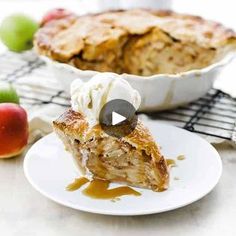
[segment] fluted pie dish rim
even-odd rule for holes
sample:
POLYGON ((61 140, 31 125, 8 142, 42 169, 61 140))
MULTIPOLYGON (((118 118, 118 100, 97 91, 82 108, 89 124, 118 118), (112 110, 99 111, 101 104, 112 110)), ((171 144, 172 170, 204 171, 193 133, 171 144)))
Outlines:
MULTIPOLYGON (((140 76, 129 74, 121 74, 119 76, 127 81, 141 94, 142 102, 139 111, 146 112, 150 112, 161 111, 170 109, 187 104, 202 97, 212 88, 215 81, 221 72, 232 60, 236 58, 236 52, 232 52, 227 54, 222 60, 202 69, 197 69, 176 74, 158 74, 150 76, 140 76)), ((84 82, 88 81, 93 76, 97 74, 102 74, 107 72, 101 72, 89 70, 84 71, 74 67, 65 63, 57 62, 45 56, 39 56, 49 67, 62 90, 69 94, 70 92, 70 84, 76 79, 80 79, 84 82)), ((117 73, 109 72, 110 73, 118 75, 117 73)))

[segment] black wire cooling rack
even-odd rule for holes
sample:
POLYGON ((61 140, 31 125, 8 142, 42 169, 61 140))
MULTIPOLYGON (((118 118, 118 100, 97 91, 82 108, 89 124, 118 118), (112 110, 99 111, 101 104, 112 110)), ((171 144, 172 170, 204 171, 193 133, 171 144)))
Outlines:
MULTIPOLYGON (((200 134, 236 142, 236 100, 227 94, 219 90, 212 89, 203 97, 185 106, 182 106, 176 109, 148 114, 149 119, 162 120, 183 128, 200 134)), ((48 104, 53 104, 66 107, 70 104, 68 95, 64 93, 56 83, 47 82, 48 86, 42 85, 40 83, 45 77, 49 81, 53 81, 53 75, 49 69, 42 60, 41 60, 32 52, 27 52, 23 54, 18 54, 9 52, 0 55, 0 81, 6 81, 14 84, 20 95, 21 99, 21 104, 26 107, 48 104), (33 86, 34 93, 31 92, 33 86)))

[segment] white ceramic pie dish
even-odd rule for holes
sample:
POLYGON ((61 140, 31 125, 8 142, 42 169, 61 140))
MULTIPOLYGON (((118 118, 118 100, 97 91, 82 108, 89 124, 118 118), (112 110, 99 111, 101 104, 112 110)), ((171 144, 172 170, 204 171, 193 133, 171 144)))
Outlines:
MULTIPOLYGON (((235 51, 226 55, 222 60, 202 69, 193 70, 177 74, 160 74, 149 76, 140 76, 128 74, 121 74, 120 76, 131 84, 132 87, 139 91, 142 97, 142 101, 139 111, 155 111, 169 109, 184 104, 186 104, 203 96, 212 88, 214 82, 224 66, 228 64, 236 55, 235 51)), ((93 76, 98 73, 102 73, 102 72, 87 70, 81 70, 70 65, 54 61, 47 57, 41 55, 41 57, 51 68, 59 84, 61 84, 64 91, 69 92, 71 82, 75 79, 80 79, 85 82, 89 80, 93 76)))

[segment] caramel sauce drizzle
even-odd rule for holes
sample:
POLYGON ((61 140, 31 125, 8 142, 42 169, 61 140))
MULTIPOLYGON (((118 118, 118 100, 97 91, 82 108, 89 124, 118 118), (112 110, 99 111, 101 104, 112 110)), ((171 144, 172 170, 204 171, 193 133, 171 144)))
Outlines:
POLYGON ((183 155, 179 155, 177 158, 177 160, 185 160, 185 156, 183 155))
MULTIPOLYGON (((173 159, 166 159, 167 166, 170 167, 176 167, 177 165, 176 166, 176 161, 173 159)), ((179 155, 178 157, 177 155, 177 160, 181 161, 184 160, 185 160, 185 155, 179 155)), ((179 177, 174 177, 174 180, 179 180, 179 177)))
POLYGON ((176 163, 174 159, 166 159, 167 166, 173 167, 176 166, 176 163))
POLYGON ((125 195, 131 195, 140 196, 141 194, 133 189, 127 186, 123 186, 111 189, 108 189, 109 187, 110 182, 105 180, 95 179, 93 180, 92 180, 88 186, 88 187, 83 190, 83 193, 87 196, 98 199, 112 199, 125 195))
POLYGON ((130 195, 139 196, 142 194, 127 186, 123 186, 115 188, 109 189, 110 182, 105 180, 95 179, 91 181, 91 183, 87 178, 83 177, 80 177, 82 178, 75 179, 75 181, 67 186, 66 190, 70 191, 74 191, 80 188, 84 185, 89 182, 89 185, 81 192, 85 195, 91 198, 100 199, 115 199, 122 196, 126 195, 130 195))
POLYGON ((69 191, 73 191, 77 190, 84 185, 90 181, 86 178, 84 177, 80 177, 82 178, 77 178, 73 181, 75 182, 73 182, 66 187, 66 190, 69 191))

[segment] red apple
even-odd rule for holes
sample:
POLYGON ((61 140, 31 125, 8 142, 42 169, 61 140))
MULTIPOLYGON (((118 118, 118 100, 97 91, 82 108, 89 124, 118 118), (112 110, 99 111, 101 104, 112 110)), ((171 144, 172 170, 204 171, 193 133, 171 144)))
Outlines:
POLYGON ((53 20, 59 19, 69 16, 73 15, 75 14, 65 9, 59 8, 55 9, 53 9, 47 12, 42 19, 41 23, 40 25, 42 26, 47 23, 53 20))
POLYGON ((0 106, 0 158, 7 158, 15 156, 21 153, 26 145, 27 145, 28 137, 28 127, 27 114, 25 110, 20 106, 16 104, 10 103, 1 103, 0 106))

